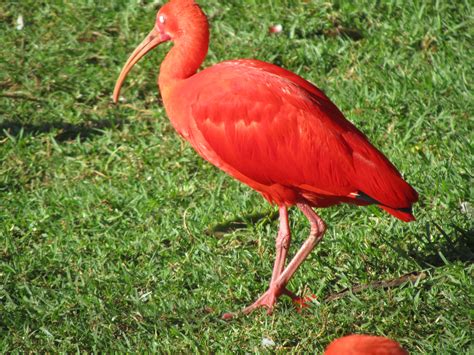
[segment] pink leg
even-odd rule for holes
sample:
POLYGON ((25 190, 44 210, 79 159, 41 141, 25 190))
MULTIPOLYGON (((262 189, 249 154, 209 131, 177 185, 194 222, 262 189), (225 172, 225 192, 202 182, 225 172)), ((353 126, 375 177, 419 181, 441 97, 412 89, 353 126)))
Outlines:
POLYGON ((311 225, 310 235, 303 245, 276 281, 274 286, 280 289, 286 285, 302 263, 316 246, 322 240, 326 227, 324 222, 313 210, 308 204, 298 203, 297 206, 305 215, 308 219, 311 225))
POLYGON ((253 304, 243 310, 243 313, 248 314, 257 308, 262 306, 267 308, 269 314, 271 313, 276 300, 281 294, 285 294, 294 299, 298 299, 296 295, 287 290, 286 286, 290 279, 317 244, 321 241, 326 228, 323 221, 312 209, 309 205, 301 203, 297 204, 297 206, 305 215, 308 219, 311 225, 311 231, 309 237, 288 265, 282 272, 279 268, 285 263, 278 260, 280 253, 286 257, 286 251, 280 250, 277 249, 277 258, 271 283, 269 289, 253 304), (280 272, 275 275, 275 270, 280 272))
MULTIPOLYGON (((278 235, 276 241, 276 256, 269 289, 275 289, 272 286, 276 281, 284 270, 289 247, 290 245, 291 237, 288 220, 288 214, 286 206, 279 206, 279 215, 280 223, 278 235)), ((291 297, 296 296, 288 290, 284 289, 279 292, 271 294, 267 292, 261 297, 251 306, 244 309, 243 313, 249 313, 254 309, 262 306, 267 308, 269 313, 270 313, 277 299, 281 293, 287 294, 291 297)))
POLYGON ((272 275, 271 284, 274 283, 283 271, 284 270, 289 247, 290 245, 291 237, 288 220, 288 212, 286 206, 279 206, 279 215, 280 223, 278 235, 276 241, 276 256, 272 275))

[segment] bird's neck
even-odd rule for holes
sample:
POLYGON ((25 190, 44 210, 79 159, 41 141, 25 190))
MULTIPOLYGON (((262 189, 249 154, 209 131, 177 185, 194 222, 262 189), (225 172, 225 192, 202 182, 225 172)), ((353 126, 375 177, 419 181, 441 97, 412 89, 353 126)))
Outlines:
POLYGON ((208 52, 209 38, 209 31, 206 22, 206 26, 200 26, 189 31, 174 41, 174 45, 167 55, 161 66, 158 82, 164 101, 174 86, 179 82, 188 78, 195 74, 203 62, 208 52))

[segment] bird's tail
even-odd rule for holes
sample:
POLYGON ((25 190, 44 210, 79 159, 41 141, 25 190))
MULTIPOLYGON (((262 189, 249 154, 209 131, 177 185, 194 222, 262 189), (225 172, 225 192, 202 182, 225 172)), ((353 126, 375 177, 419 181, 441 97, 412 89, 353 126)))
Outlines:
POLYGON ((395 217, 405 222, 408 222, 415 221, 415 218, 412 212, 412 209, 410 208, 396 209, 388 207, 383 205, 379 205, 379 207, 383 209, 395 217))
POLYGON ((405 183, 409 188, 410 192, 413 191, 414 195, 411 200, 412 201, 408 200, 405 205, 409 205, 411 207, 402 208, 398 208, 390 207, 385 205, 380 201, 375 199, 360 190, 355 196, 358 201, 362 201, 371 204, 376 204, 383 209, 395 217, 405 222, 415 221, 415 217, 414 217, 411 205, 419 198, 415 190, 409 185, 405 183))
POLYGON ((395 217, 403 221, 407 222, 415 220, 411 210, 412 205, 418 201, 418 194, 415 189, 406 182, 392 163, 376 148, 372 145, 362 133, 357 131, 356 133, 344 135, 344 137, 349 146, 354 150, 353 157, 354 166, 356 173, 356 182, 360 193, 355 197, 370 204, 376 204, 395 217))

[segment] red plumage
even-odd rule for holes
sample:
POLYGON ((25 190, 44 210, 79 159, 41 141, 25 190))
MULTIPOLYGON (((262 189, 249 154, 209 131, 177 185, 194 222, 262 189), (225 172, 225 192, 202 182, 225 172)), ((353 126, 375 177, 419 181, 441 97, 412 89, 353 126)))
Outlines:
POLYGON ((402 178, 393 165, 373 146, 361 132, 350 123, 324 93, 302 78, 275 65, 255 60, 238 60, 224 62, 202 71, 177 85, 175 89, 179 94, 172 97, 168 104, 172 122, 188 121, 186 125, 176 124, 176 128, 204 158, 236 178, 260 192, 271 202, 290 206, 305 200, 315 207, 325 207, 342 202, 368 204, 354 196, 360 191, 389 208, 389 212, 404 220, 412 219, 412 214, 395 210, 410 207, 417 199, 417 193, 402 178))
POLYGON ((265 306, 271 311, 276 300, 282 294, 290 296, 299 304, 302 300, 285 288, 287 283, 310 252, 321 240, 326 228, 324 223, 311 207, 326 207, 343 202, 361 205, 376 204, 399 219, 406 221, 414 220, 410 207, 418 198, 416 191, 404 181, 396 169, 381 152, 371 145, 365 135, 352 125, 322 91, 298 75, 271 64, 255 60, 242 60, 226 61, 196 73, 208 51, 209 31, 206 17, 194 0, 173 0, 159 10, 154 29, 132 54, 121 72, 114 91, 114 101, 117 102, 123 81, 130 70, 145 54, 162 42, 173 41, 174 45, 161 65, 159 85, 167 113, 174 127, 194 148, 203 158, 259 192, 269 201, 279 206, 280 226, 276 244, 277 254, 269 290, 244 312, 249 312, 258 307, 265 306), (291 237, 289 228, 287 207, 297 205, 309 221, 312 227, 309 237, 291 261, 285 266, 291 237))
POLYGON ((364 335, 350 335, 334 340, 326 349, 324 355, 408 355, 408 352, 401 347, 398 343, 390 339, 384 337, 364 335))

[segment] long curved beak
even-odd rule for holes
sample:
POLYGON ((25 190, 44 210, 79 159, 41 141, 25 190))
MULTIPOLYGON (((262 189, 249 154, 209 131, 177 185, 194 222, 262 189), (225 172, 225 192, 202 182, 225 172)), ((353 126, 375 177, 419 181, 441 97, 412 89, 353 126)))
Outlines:
POLYGON ((134 51, 130 56, 127 61, 122 70, 117 81, 114 89, 113 98, 114 103, 117 103, 119 98, 121 88, 124 81, 126 77, 134 65, 143 57, 150 51, 156 47, 161 43, 170 40, 170 37, 161 33, 156 29, 153 29, 150 33, 145 39, 134 51))

